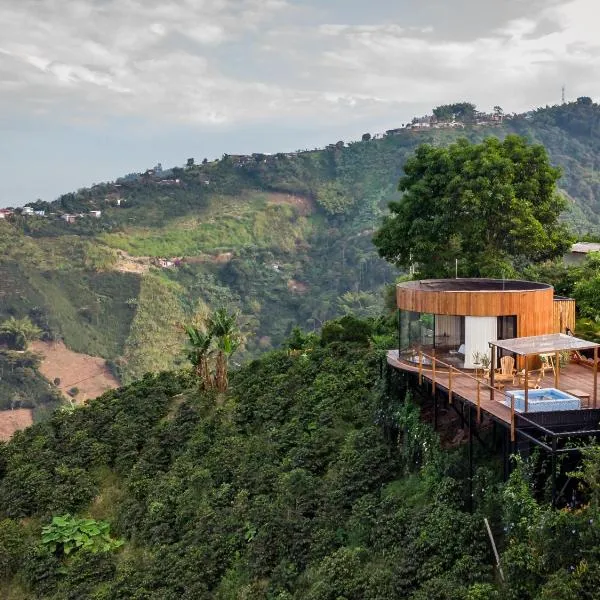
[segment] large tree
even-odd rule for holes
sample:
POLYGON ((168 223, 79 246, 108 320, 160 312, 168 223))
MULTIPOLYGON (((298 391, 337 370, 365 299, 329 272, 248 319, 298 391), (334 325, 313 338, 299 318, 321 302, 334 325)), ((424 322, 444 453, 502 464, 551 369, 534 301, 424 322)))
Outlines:
POLYGON ((404 167, 405 173, 398 186, 404 197, 390 204, 391 213, 374 236, 374 242, 381 256, 401 267, 413 266, 419 277, 440 277, 453 276, 458 263, 458 276, 513 276, 526 264, 553 258, 563 254, 572 241, 565 225, 558 220, 567 203, 555 187, 561 172, 550 165, 546 151, 542 145, 529 145, 522 137, 511 135, 503 141, 490 137, 477 145, 463 139, 445 148, 422 145, 404 167))

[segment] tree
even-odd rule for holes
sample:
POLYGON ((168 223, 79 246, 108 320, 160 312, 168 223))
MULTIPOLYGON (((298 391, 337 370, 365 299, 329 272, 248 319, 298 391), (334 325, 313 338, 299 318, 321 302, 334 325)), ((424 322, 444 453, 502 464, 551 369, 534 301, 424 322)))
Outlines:
POLYGON ((445 148, 422 145, 405 165, 399 188, 404 194, 401 200, 390 204, 391 213, 373 237, 381 257, 405 269, 415 262, 418 277, 445 277, 454 275, 456 262, 460 276, 512 276, 525 265, 561 256, 573 242, 566 226, 558 221, 566 205, 565 199, 557 193, 556 184, 561 172, 550 165, 546 151, 541 145, 530 145, 521 137, 512 135, 501 141, 490 137, 480 144, 473 144, 463 139, 445 148))
POLYGON ((212 340, 212 334, 198 327, 189 325, 184 327, 186 333, 188 337, 188 345, 187 356, 191 363, 197 376, 201 380, 203 387, 207 389, 211 386, 211 379, 209 366, 208 362, 212 340))
POLYGON ((12 317, 0 324, 0 343, 5 342, 11 349, 22 350, 26 350, 28 342, 38 339, 42 330, 38 327, 27 317, 20 319, 12 317))
POLYGON ((460 102, 451 104, 439 106, 433 109, 434 116, 439 120, 450 120, 454 118, 464 122, 472 122, 475 117, 476 107, 474 104, 467 102, 460 102))
POLYGON ((229 359, 239 347, 242 341, 242 337, 237 324, 237 314, 229 313, 224 307, 214 311, 212 315, 205 316, 199 325, 191 325, 183 326, 188 338, 187 356, 193 366, 196 373, 205 389, 214 388, 221 392, 227 391, 228 385, 228 367, 229 359), (214 366, 214 378, 211 373, 211 362, 214 366))
POLYGON ((367 141, 371 140, 371 134, 369 133, 364 133, 362 136, 362 141, 367 141))
POLYGON ((186 166, 187 168, 191 168, 193 167, 195 163, 194 158, 188 158, 186 162, 186 166))
POLYGON ((237 323, 237 315, 229 312, 224 308, 219 308, 208 318, 208 329, 211 335, 215 338, 216 342, 215 379, 214 378, 215 388, 220 392, 225 392, 228 388, 228 366, 229 360, 233 353, 237 350, 241 343, 241 335, 237 323))

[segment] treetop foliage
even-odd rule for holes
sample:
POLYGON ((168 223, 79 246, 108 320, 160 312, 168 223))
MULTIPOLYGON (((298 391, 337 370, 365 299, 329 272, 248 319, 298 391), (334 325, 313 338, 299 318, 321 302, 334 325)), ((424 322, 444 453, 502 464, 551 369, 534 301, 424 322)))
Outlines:
POLYGON ((423 144, 406 163, 398 188, 404 193, 402 199, 389 205, 391 212, 375 235, 374 242, 381 256, 401 267, 415 266, 420 277, 454 276, 457 260, 459 276, 510 276, 524 264, 546 260, 563 254, 572 242, 567 227, 558 220, 567 203, 555 188, 561 172, 550 164, 545 149, 539 145, 529 145, 521 136, 509 135, 503 141, 489 137, 477 145, 464 139, 443 148, 423 144))
POLYGON ((469 102, 460 102, 456 103, 439 106, 433 109, 433 113, 436 118, 441 121, 451 120, 456 118, 464 122, 470 122, 474 120, 476 111, 476 106, 469 102))

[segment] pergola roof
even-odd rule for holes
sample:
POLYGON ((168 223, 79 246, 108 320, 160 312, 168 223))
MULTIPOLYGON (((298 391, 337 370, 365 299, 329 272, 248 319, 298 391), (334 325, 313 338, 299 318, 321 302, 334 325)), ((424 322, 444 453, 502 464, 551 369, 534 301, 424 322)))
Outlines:
POLYGON ((522 356, 551 353, 566 351, 571 351, 588 349, 600 347, 600 344, 592 342, 564 334, 560 333, 552 334, 508 339, 489 342, 491 346, 495 346, 503 349, 509 352, 522 356))

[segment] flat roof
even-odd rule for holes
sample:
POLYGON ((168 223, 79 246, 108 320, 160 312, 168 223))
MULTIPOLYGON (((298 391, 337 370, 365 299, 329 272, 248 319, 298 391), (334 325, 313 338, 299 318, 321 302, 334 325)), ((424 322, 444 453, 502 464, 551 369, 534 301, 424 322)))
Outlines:
POLYGON ((490 346, 495 346, 515 354, 523 356, 568 351, 580 350, 600 347, 600 344, 592 342, 564 334, 560 333, 500 340, 489 342, 490 346))
POLYGON ((398 287, 423 291, 428 291, 469 292, 473 291, 482 292, 493 292, 504 291, 508 292, 541 290, 552 289, 551 285, 543 283, 520 280, 507 279, 473 278, 457 278, 453 279, 432 279, 408 281, 397 284, 398 287))

